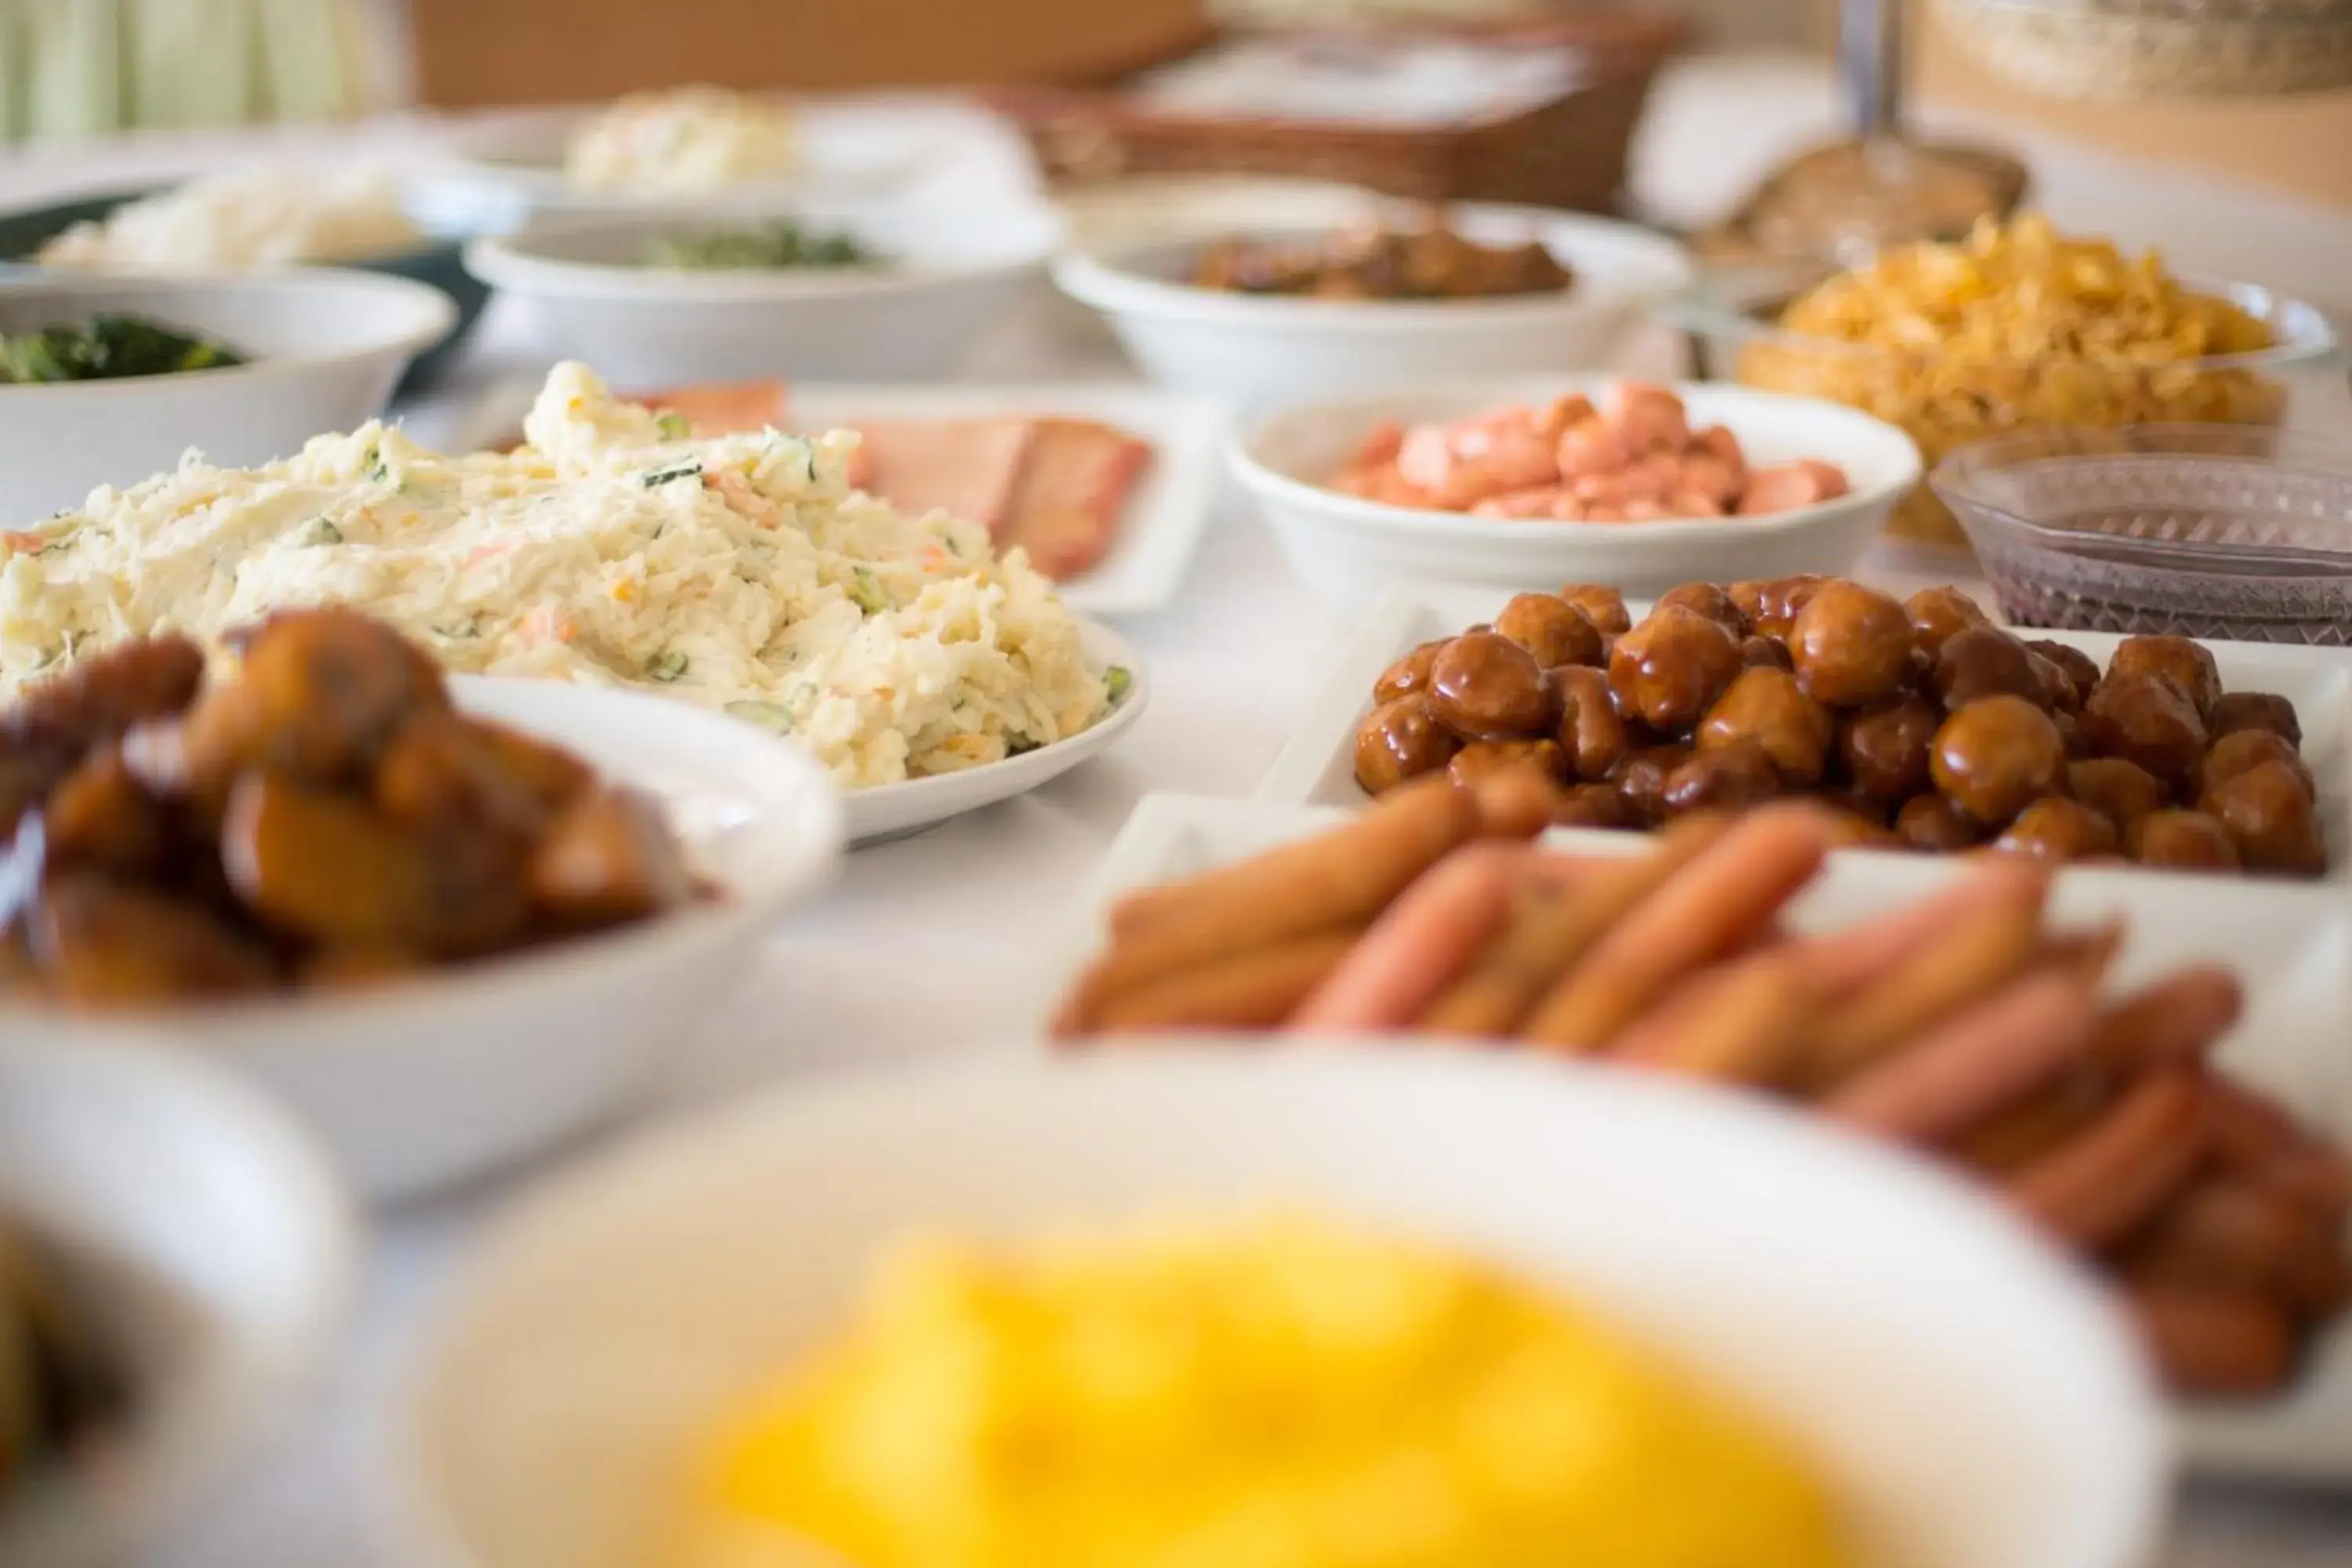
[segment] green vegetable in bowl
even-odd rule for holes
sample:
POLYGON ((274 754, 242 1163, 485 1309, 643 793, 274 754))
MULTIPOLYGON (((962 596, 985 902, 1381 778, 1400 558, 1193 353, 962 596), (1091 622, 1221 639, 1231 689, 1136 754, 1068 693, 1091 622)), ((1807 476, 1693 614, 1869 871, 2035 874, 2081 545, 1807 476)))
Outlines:
POLYGON ((184 332, 136 315, 99 314, 85 325, 54 324, 16 336, 0 334, 0 384, 57 384, 136 377, 232 367, 248 363, 247 356, 212 339, 184 332))
POLYGON ((650 267, 698 270, 764 270, 811 268, 873 267, 884 264, 884 258, 847 234, 815 232, 788 219, 752 227, 667 235, 654 240, 647 252, 646 264, 650 267))

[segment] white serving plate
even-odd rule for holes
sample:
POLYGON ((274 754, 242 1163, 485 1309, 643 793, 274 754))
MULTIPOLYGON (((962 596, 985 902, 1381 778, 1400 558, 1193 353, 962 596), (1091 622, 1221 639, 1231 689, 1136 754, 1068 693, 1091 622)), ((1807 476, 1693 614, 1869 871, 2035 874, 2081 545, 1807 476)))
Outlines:
MULTIPOLYGON (((1255 795, 1261 801, 1360 806, 1368 799, 1353 777, 1353 736, 1371 707, 1370 693, 1381 670, 1419 643, 1458 634, 1469 626, 1492 619, 1511 595, 1486 589, 1395 590, 1382 596, 1362 622, 1299 728, 1277 755, 1255 795)), ((2332 865, 2326 877, 2317 883, 2268 879, 2196 877, 2186 879, 2208 898, 2326 903, 2342 899, 2352 883, 2352 657, 2340 650, 2209 640, 2225 689, 2272 691, 2294 702, 2304 731, 2301 752, 2313 771, 2332 865)), ((2120 635, 2017 627, 2021 637, 2059 642, 2079 648, 2105 668, 2120 635)), ((2119 892, 2183 879, 2137 868, 2073 868, 2063 877, 2116 885, 2119 892)), ((1901 852, 1860 850, 1849 853, 1907 861, 1901 852)), ((1637 620, 1647 605, 1628 605, 1637 620)))
POLYGON ((906 836, 969 812, 1027 793, 1087 761, 1117 741, 1139 720, 1150 699, 1150 679, 1138 652, 1102 624, 1078 617, 1084 654, 1090 667, 1100 672, 1115 665, 1129 668, 1133 679, 1128 695, 1106 719, 1081 733, 999 763, 960 772, 845 792, 845 799, 849 837, 854 847, 906 836))
POLYGON ((1503 520, 1388 504, 1342 493, 1328 484, 1378 426, 1452 420, 1513 405, 1539 405, 1573 392, 1606 407, 1624 376, 1588 374, 1492 379, 1386 390, 1286 406, 1238 435, 1230 446, 1230 467, 1255 503, 1294 572, 1318 596, 1344 611, 1360 612, 1388 588, 1473 585, 1507 593, 1578 581, 1605 582, 1651 595, 1695 578, 1719 581, 1846 572, 1874 538, 1891 510, 1921 480, 1921 459, 1913 440, 1895 427, 1843 405, 1711 383, 1675 384, 1695 427, 1719 424, 1734 433, 1754 468, 1816 457, 1837 464, 1849 477, 1849 493, 1820 504, 1759 517, 1669 519, 1633 523, 1503 520))
POLYGON ((838 1331, 879 1247, 910 1231, 1004 1238, 1186 1208, 1298 1203, 1492 1258, 1588 1302, 1790 1435, 1821 1466, 1869 1568, 2134 1568, 2159 1538, 2169 1457, 2159 1410, 2119 1321, 2085 1283, 1978 1194, 1921 1163, 1721 1091, 1495 1055, 1329 1043, 1252 1052, 1178 1040, 1160 1049, 933 1063, 769 1093, 650 1136, 630 1151, 556 1182, 504 1218, 434 1340, 401 1418, 389 1479, 398 1556, 446 1568, 620 1568, 655 1559, 677 1514, 679 1467, 715 1418, 838 1331))
MULTIPOLYGON (((2312 1123, 2352 1142, 2352 1061, 2342 1047, 2352 1027, 2352 902, 2338 899, 2215 901, 2210 879, 2151 875, 2136 897, 2118 898, 2116 879, 2069 875, 2055 883, 2050 910, 2060 923, 2086 924, 2116 911, 2133 919, 2113 982, 2123 990, 2226 945, 2247 984, 2249 1015, 2221 1047, 2220 1059, 2234 1073, 2287 1100, 2312 1123)), ((1110 905, 1119 894, 1194 875, 1329 827, 1347 817, 1343 809, 1160 794, 1143 798, 1107 855, 1060 939, 1056 990, 1036 1003, 1041 1021, 1060 1003, 1060 990, 1100 946, 1110 905)), ((2189 1408, 2178 1412, 2186 1457, 2198 1468, 2218 1474, 2333 1484, 2352 1483, 2352 1322, 2345 1322, 2322 1343, 2300 1389, 2285 1398, 2246 1409, 2189 1408)), ((1792 924, 1801 930, 1836 930, 1916 900, 1966 870, 1958 861, 1896 855, 1834 855, 1822 877, 1791 905, 1792 924)), ((1554 830, 1549 841, 1578 853, 1620 856, 1642 852, 1647 836, 1554 830)))
MULTIPOLYGON (((985 386, 786 383, 785 424, 803 433, 854 426, 866 420, 919 420, 1066 415, 1113 425, 1150 443, 1154 459, 1129 500, 1111 552, 1094 568, 1055 585, 1065 602, 1082 614, 1118 616, 1155 611, 1171 602, 1193 558, 1216 500, 1229 416, 1216 401, 1146 386, 1103 383, 985 386)), ((539 385, 517 381, 493 387, 446 430, 431 430, 451 451, 469 451, 516 437, 539 385)))
POLYGON ((571 185, 562 166, 571 132, 601 108, 572 107, 508 113, 459 131, 450 143, 451 158, 415 181, 411 205, 427 226, 446 232, 478 232, 507 228, 531 216, 579 216, 797 200, 871 199, 912 184, 955 152, 957 122, 936 106, 896 107, 885 104, 803 102, 794 111, 803 157, 801 168, 786 175, 743 182, 715 192, 589 191, 571 185))
POLYGON ((0 1046, 19 1038, 161 1041, 242 1072, 272 1091, 316 1131, 364 1195, 387 1203, 449 1185, 534 1152, 619 1114, 654 1080, 667 1055, 691 1041, 691 1026, 742 981, 778 917, 828 882, 839 861, 844 810, 824 771, 795 746, 740 721, 674 700, 558 681, 457 676, 451 689, 460 707, 567 748, 604 776, 649 791, 663 802, 696 868, 719 884, 725 897, 638 924, 360 990, 71 1016, 39 1008, 0 1009, 0 1046))

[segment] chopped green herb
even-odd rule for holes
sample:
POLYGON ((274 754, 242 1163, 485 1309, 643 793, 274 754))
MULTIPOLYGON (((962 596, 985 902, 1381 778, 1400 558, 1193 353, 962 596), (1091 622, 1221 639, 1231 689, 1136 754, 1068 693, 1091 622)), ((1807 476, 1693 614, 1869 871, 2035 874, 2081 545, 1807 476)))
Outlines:
POLYGON ((1015 757, 1041 748, 1042 742, 1023 732, 1012 731, 1006 735, 1006 753, 1008 757, 1015 757))
POLYGON ((75 532, 69 531, 46 542, 31 552, 36 557, 47 555, 71 547, 76 540, 75 532))
POLYGON ((451 640, 467 640, 479 636, 481 616, 478 612, 469 616, 463 621, 446 625, 436 624, 429 627, 436 636, 451 640))
POLYGON ((869 267, 882 264, 883 259, 847 234, 816 232, 788 219, 756 226, 671 235, 656 238, 647 249, 646 265, 658 268, 719 270, 869 267))
POLYGON ((1132 672, 1127 667, 1113 665, 1106 670, 1104 679, 1108 702, 1115 706, 1125 699, 1131 689, 1133 683, 1132 672))
POLYGON ((647 489, 656 489, 677 479, 698 477, 701 471, 698 460, 689 460, 653 469, 642 476, 642 485, 647 489))
POLYGON ((646 666, 646 674, 654 680, 665 683, 675 682, 688 671, 689 662, 688 657, 674 650, 667 650, 655 657, 646 666))
POLYGON ((363 451, 362 463, 367 478, 372 481, 382 482, 389 479, 389 468, 382 458, 380 447, 372 442, 363 451))
POLYGON ((663 410, 656 414, 656 429, 662 439, 672 441, 687 439, 692 436, 692 425, 686 416, 672 410, 663 410))
POLYGON ((337 545, 345 542, 343 533, 331 521, 322 515, 312 519, 305 530, 300 542, 306 546, 337 545))
POLYGON ((950 554, 959 559, 962 559, 962 552, 952 531, 948 531, 942 535, 942 542, 950 554))
POLYGON ((879 614, 891 607, 891 601, 879 584, 865 567, 853 567, 852 583, 846 591, 849 596, 868 616, 879 614))
POLYGON ((131 314, 96 314, 84 325, 54 324, 13 337, 0 333, 0 384, 54 384, 135 377, 230 367, 246 363, 247 357, 212 339, 175 330, 131 314))
POLYGON ((793 721, 789 710, 778 704, 755 700, 738 700, 725 704, 725 712, 780 733, 791 731, 793 721))

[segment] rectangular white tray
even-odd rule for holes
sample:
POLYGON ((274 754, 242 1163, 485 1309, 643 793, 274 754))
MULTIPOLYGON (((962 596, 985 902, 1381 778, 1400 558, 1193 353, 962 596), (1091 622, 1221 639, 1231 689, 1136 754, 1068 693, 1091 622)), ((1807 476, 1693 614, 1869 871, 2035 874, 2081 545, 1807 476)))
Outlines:
MULTIPOLYGON (((2134 921, 2115 978, 2122 989, 2212 951, 2216 926, 2223 924, 2252 1002, 2248 1018, 2223 1047, 2221 1059, 2232 1071, 2289 1099, 2305 1118, 2342 1138, 2352 1138, 2352 1054, 2345 1048, 2352 1006, 2352 900, 2248 900, 2217 919, 2208 880, 2152 876, 2130 910, 2134 921)), ((1141 800, 1104 859, 1061 940, 1059 973, 1065 985, 1100 944, 1108 907, 1120 892, 1181 879, 1313 833, 1345 818, 1344 809, 1155 794, 1141 800)), ((2209 1472, 2326 1484, 2352 1484, 2352 1324, 2330 1334, 2301 1387, 2291 1396, 2246 1410, 2197 1409, 2182 1413, 2183 1447, 2191 1465, 2209 1472)), ((1915 900, 1967 869, 1956 861, 1893 855, 1839 856, 1791 909, 1799 929, 1841 929, 1915 900)), ((2063 924, 2085 924, 2117 907, 2108 879, 2064 878, 2053 889, 2052 913, 2063 924)), ((1580 853, 1633 854, 1644 847, 1642 835, 1555 833, 1554 840, 1580 853)), ((1041 1018, 1058 1002, 1058 994, 1037 1003, 1041 1018)))
MULTIPOLYGON (((1268 802, 1360 806, 1368 799, 1353 776, 1355 733, 1371 708, 1370 689, 1387 666, 1422 642, 1453 636, 1497 614, 1510 595, 1483 589, 1391 591, 1370 609, 1300 725, 1278 753, 1255 796, 1268 802)), ((2229 642, 2210 642, 2225 689, 2270 691, 2288 698, 2297 710, 2303 731, 2302 752, 2314 773, 2332 865, 2327 879, 2340 892, 2352 883, 2352 655, 2343 650, 2229 642)), ((2198 886, 2225 894, 2258 888, 2265 896, 2318 896, 2323 886, 2276 879, 2200 878, 2198 886)), ((2105 667, 2121 637, 2110 634, 2036 629, 2021 634, 2076 647, 2105 667)), ((2093 868, 2069 870, 2066 876, 2137 883, 2164 879, 2158 872, 2093 868)))
MULTIPOLYGON (((1220 489, 1229 414, 1213 400, 1140 385, 1101 384, 912 386, 807 384, 786 384, 786 420, 797 431, 854 426, 862 420, 917 420, 1058 415, 1094 419, 1123 429, 1151 444, 1154 459, 1126 506, 1112 550, 1097 566, 1060 584, 1061 598, 1082 613, 1101 616, 1138 615, 1162 607, 1172 599, 1192 563, 1220 489)), ((458 449, 471 449, 513 437, 537 387, 515 382, 493 388, 461 419, 436 422, 431 434, 458 449)))

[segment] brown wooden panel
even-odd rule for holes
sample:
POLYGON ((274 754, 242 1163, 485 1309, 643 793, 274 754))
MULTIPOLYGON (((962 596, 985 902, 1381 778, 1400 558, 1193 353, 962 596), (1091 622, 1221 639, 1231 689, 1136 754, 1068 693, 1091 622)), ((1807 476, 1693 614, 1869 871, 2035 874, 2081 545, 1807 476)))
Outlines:
POLYGON ((733 86, 825 89, 891 85, 1092 82, 1184 52, 1206 35, 1202 0, 411 0, 419 94, 424 103, 442 107, 582 101, 641 89, 704 81, 733 86))

